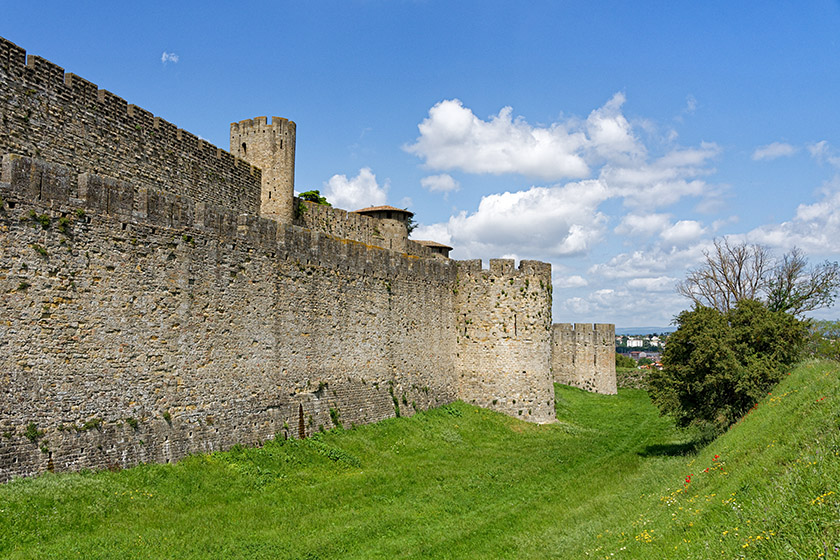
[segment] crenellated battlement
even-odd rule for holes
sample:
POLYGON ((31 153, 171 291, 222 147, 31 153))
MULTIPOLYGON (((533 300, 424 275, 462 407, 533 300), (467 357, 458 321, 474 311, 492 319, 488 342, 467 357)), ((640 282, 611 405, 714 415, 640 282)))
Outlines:
POLYGON ((344 239, 315 230, 277 222, 251 214, 238 214, 222 207, 153 189, 136 189, 128 182, 89 173, 76 174, 68 167, 14 154, 3 155, 0 170, 0 195, 13 206, 34 204, 43 209, 52 209, 59 216, 63 214, 72 215, 74 209, 85 209, 86 220, 110 219, 180 230, 192 230, 230 240, 240 240, 264 251, 287 258, 294 258, 306 265, 331 266, 362 270, 371 275, 384 278, 392 276, 431 276, 454 279, 456 261, 433 259, 430 254, 420 260, 403 253, 396 253, 376 245, 344 239))
POLYGON ((515 268, 515 259, 489 259, 489 268, 484 270, 481 259, 472 259, 470 260, 457 261, 460 272, 466 275, 476 276, 474 277, 482 276, 486 278, 493 276, 513 276, 518 275, 537 276, 549 281, 550 286, 551 264, 540 261, 530 260, 521 260, 519 268, 515 268))
POLYGON ((453 261, 406 237, 409 212, 393 208, 366 208, 366 214, 312 204, 293 198, 296 123, 282 117, 258 117, 230 123, 231 150, 226 151, 56 65, 0 38, 0 118, 5 132, 0 137, 0 345, 0 481, 41 472, 134 465, 139 462, 176 460, 188 454, 262 442, 273 437, 305 437, 318 429, 377 421, 462 399, 531 422, 553 421, 552 338, 572 336, 573 362, 606 363, 612 325, 551 327, 551 265, 537 261, 504 259, 453 261), (26 437, 31 424, 46 436, 39 442, 26 437), (98 430, 82 429, 94 421, 98 430))
POLYGON ((278 135, 285 135, 294 134, 296 130, 296 126, 295 122, 285 118, 276 116, 272 116, 270 122, 266 116, 261 116, 243 120, 237 122, 231 123, 231 131, 241 135, 255 135, 269 132, 278 135))
POLYGON ((275 116, 268 122, 267 117, 262 116, 230 124, 230 150, 234 155, 259 167, 262 171, 260 214, 283 223, 292 223, 294 216, 293 200, 296 133, 296 125, 293 121, 275 116))
POLYGON ((8 133, 0 135, 0 153, 16 153, 64 165, 79 173, 90 172, 103 174, 122 180, 130 180, 139 188, 159 188, 163 184, 171 194, 217 204, 243 212, 259 213, 261 170, 243 161, 190 133, 88 81, 39 56, 27 55, 25 50, 0 37, 0 82, 7 100, 0 107, 0 114, 8 133))

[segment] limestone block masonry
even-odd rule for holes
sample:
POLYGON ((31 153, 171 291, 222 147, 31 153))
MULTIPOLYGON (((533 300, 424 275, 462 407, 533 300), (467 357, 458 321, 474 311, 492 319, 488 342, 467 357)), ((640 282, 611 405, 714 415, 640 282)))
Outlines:
POLYGON ((294 216, 292 201, 294 193, 294 178, 296 131, 296 124, 292 121, 274 116, 269 124, 266 117, 259 117, 230 124, 230 148, 231 154, 254 165, 262 170, 260 214, 284 223, 291 223, 294 216))
MULTIPOLYGON (((31 55, 12 43, 0 38, 0 154, 11 153, 37 158, 66 166, 76 174, 88 172, 130 182, 137 189, 157 189, 174 198, 188 196, 195 203, 210 203, 240 213, 259 214, 260 208, 261 170, 195 136, 95 85, 42 58, 31 55)), ((67 196, 77 196, 76 184, 72 184, 67 196)))
POLYGON ((463 399, 534 423, 554 420, 551 369, 551 265, 534 261, 493 260, 485 271, 478 260, 460 262, 438 257, 377 218, 319 207, 294 216, 294 123, 278 117, 239 122, 231 126, 232 149, 250 164, 74 75, 0 38, 0 157, 0 481, 41 472, 130 466, 140 462, 176 460, 190 453, 225 449, 237 443, 253 445, 274 437, 304 437, 316 430, 372 422, 463 399))
POLYGON ((552 328, 551 365, 554 382, 574 386, 588 391, 606 394, 617 394, 615 362, 615 327, 611 324, 554 324, 552 328))
POLYGON ((491 259, 489 270, 481 270, 481 261, 463 261, 458 263, 457 283, 454 288, 458 313, 456 370, 461 398, 465 401, 534 422, 548 422, 555 419, 553 384, 550 371, 551 335, 551 267, 546 263, 522 260, 519 270, 514 269, 514 260, 491 259))
POLYGON ((255 444, 273 437, 300 437, 319 429, 372 422, 451 402, 459 398, 454 366, 456 350, 454 293, 457 270, 455 261, 415 258, 261 218, 182 199, 179 206, 167 204, 164 194, 91 174, 76 175, 69 168, 23 157, 6 155, 0 177, 0 373, 0 480, 44 471, 131 466, 137 462, 177 460, 188 453, 224 449, 236 443, 255 444), (83 198, 69 196, 69 191, 82 192, 83 198))

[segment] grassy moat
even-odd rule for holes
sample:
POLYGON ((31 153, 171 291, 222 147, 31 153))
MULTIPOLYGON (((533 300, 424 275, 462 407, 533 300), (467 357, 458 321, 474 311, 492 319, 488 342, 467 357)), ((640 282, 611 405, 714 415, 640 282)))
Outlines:
POLYGON ((267 442, 264 447, 191 457, 175 465, 146 465, 124 471, 43 476, 0 485, 0 558, 425 558, 840 558, 840 364, 808 361, 795 370, 743 420, 711 444, 697 449, 689 432, 680 431, 654 409, 643 390, 623 390, 611 398, 557 385, 557 424, 539 426, 459 403, 416 415, 343 431, 332 431, 303 441, 267 442))

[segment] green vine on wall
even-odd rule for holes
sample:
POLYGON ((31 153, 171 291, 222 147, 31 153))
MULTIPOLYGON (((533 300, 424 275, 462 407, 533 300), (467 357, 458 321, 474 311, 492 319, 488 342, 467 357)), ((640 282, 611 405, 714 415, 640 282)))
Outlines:
POLYGON ((36 443, 46 432, 38 430, 37 426, 34 422, 30 422, 27 426, 24 432, 24 436, 31 442, 36 443))

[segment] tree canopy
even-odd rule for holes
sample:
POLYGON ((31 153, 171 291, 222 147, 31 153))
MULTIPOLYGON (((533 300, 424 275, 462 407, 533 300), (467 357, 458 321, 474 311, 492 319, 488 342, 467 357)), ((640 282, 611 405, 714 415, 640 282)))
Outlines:
POLYGON ((673 415, 679 425, 698 425, 717 433, 736 421, 744 414, 781 379, 785 372, 799 357, 808 332, 807 325, 789 313, 771 309, 762 302, 742 298, 726 313, 714 308, 698 305, 692 310, 682 312, 677 319, 679 327, 671 336, 662 356, 663 370, 650 372, 649 389, 652 400, 662 413, 673 415))
POLYGON ((704 262, 696 268, 689 270, 686 279, 678 285, 677 291, 697 304, 713 308, 723 313, 730 312, 741 300, 758 300, 764 302, 770 310, 786 312, 800 316, 806 312, 831 306, 840 288, 840 264, 829 261, 810 267, 803 252, 795 248, 777 260, 768 249, 762 245, 742 243, 733 245, 725 238, 715 240, 713 249, 704 252, 704 262))
POLYGON ((304 200, 318 204, 327 206, 331 206, 331 202, 330 204, 325 197, 320 194, 319 190, 311 190, 300 193, 299 198, 304 200))

